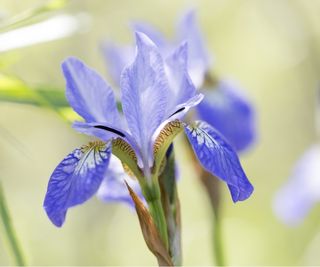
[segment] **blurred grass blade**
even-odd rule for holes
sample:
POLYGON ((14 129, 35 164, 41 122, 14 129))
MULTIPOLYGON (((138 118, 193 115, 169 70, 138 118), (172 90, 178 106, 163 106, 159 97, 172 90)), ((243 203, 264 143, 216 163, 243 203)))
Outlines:
POLYGON ((12 253, 15 259, 15 261, 18 266, 25 266, 26 264, 25 260, 21 251, 21 249, 17 239, 9 213, 9 211, 5 198, 1 182, 0 183, 0 216, 1 222, 3 226, 4 232, 8 240, 9 245, 12 253))
POLYGON ((7 141, 11 146, 13 148, 17 150, 18 152, 27 157, 29 157, 27 148, 26 148, 24 144, 17 139, 13 134, 4 127, 1 124, 0 126, 0 138, 7 141))
POLYGON ((82 29, 84 25, 81 25, 82 19, 84 17, 74 16, 76 15, 61 14, 47 19, 43 21, 27 26, 16 29, 6 32, 0 34, 0 52, 4 52, 15 49, 41 43, 63 38, 68 36, 82 29))
POLYGON ((57 112, 60 117, 69 122, 81 119, 70 107, 66 99, 65 95, 64 90, 47 88, 44 86, 37 88, 33 89, 18 78, 6 75, 0 73, 0 102, 10 102, 14 103, 25 104, 48 108, 53 110, 57 112))
POLYGON ((70 1, 66 0, 49 0, 51 1, 46 1, 45 4, 42 4, 30 9, 26 10, 23 12, 5 21, 4 23, 0 24, 0 32, 6 31, 15 28, 20 27, 26 25, 30 23, 36 18, 40 15, 43 15, 49 12, 61 9, 66 6, 66 4, 70 1))
POLYGON ((16 103, 29 104, 37 106, 52 106, 60 108, 68 107, 69 106, 64 94, 64 90, 39 88, 40 89, 32 89, 22 81, 14 77, 0 74, 0 101, 12 102, 16 103))

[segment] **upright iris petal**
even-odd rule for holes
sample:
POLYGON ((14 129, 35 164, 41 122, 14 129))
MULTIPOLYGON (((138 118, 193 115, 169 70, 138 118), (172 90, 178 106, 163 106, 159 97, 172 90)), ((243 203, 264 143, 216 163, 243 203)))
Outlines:
POLYGON ((198 89, 201 86, 204 80, 204 76, 210 67, 210 57, 204 42, 203 37, 197 24, 194 10, 189 10, 191 11, 186 12, 179 22, 177 28, 177 35, 179 41, 187 41, 189 46, 189 72, 192 80, 198 89))
POLYGON ((66 96, 68 101, 74 110, 88 122, 108 122, 112 124, 116 124, 120 121, 113 92, 111 88, 101 77, 97 72, 87 66, 78 59, 70 57, 62 63, 62 68, 66 81, 66 96))
POLYGON ((170 91, 171 96, 169 100, 169 111, 171 112, 174 108, 180 104, 188 102, 192 98, 196 95, 196 89, 189 76, 188 71, 187 65, 188 59, 188 45, 184 41, 166 60, 166 72, 171 90, 170 91))
POLYGON ((85 122, 74 122, 73 127, 79 132, 94 136, 106 141, 113 137, 121 137, 125 139, 130 139, 130 136, 124 128, 124 124, 119 114, 116 104, 115 98, 112 89, 97 72, 84 64, 81 60, 71 57, 63 61, 62 68, 66 81, 66 96, 72 108, 81 116, 85 119, 85 122))
POLYGON ((134 138, 141 148, 141 152, 144 157, 144 162, 149 168, 152 164, 152 149, 151 138, 154 132, 164 119, 169 93, 168 85, 163 66, 163 60, 155 44, 144 34, 136 33, 137 45, 137 54, 134 62, 123 71, 121 79, 122 101, 123 110, 131 133, 134 138))
POLYGON ((274 200, 274 210, 278 218, 288 225, 295 225, 301 222, 309 212, 314 205, 316 203, 320 201, 320 145, 312 145, 302 156, 298 161, 293 171, 286 184, 278 191, 274 200))
POLYGON ((131 46, 124 46, 116 45, 110 42, 106 42, 102 44, 102 51, 105 61, 106 61, 109 72, 113 81, 117 87, 120 87, 120 79, 121 73, 124 68, 128 63, 133 61, 134 57, 134 48, 131 46))
POLYGON ((219 132, 223 134, 228 141, 232 144, 237 151, 241 151, 247 148, 251 144, 253 143, 255 136, 255 128, 254 111, 252 107, 244 96, 240 94, 241 91, 229 81, 220 81, 216 88, 212 88, 204 91, 206 98, 198 105, 197 110, 199 117, 215 127, 219 132))
POLYGON ((133 27, 136 32, 141 32, 148 36, 153 42, 160 50, 161 51, 163 56, 166 56, 166 53, 163 53, 169 49, 168 44, 165 38, 162 33, 155 28, 153 27, 149 24, 141 22, 135 22, 134 24, 133 22, 133 27))

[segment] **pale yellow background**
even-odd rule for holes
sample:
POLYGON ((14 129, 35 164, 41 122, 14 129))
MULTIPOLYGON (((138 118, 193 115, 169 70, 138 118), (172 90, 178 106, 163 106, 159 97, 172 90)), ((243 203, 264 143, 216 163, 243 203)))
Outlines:
MULTIPOLYGON (((108 77, 99 49, 99 43, 106 38, 122 43, 133 42, 133 36, 128 27, 129 21, 136 19, 149 21, 155 24, 169 36, 173 36, 177 14, 191 6, 197 8, 199 21, 211 53, 215 57, 214 71, 219 75, 233 78, 241 85, 254 103, 256 108, 258 135, 255 146, 241 157, 244 169, 256 189, 251 198, 243 203, 233 204, 229 194, 225 189, 223 204, 224 210, 223 229, 224 241, 228 262, 233 265, 263 265, 320 264, 320 238, 318 224, 320 209, 316 207, 302 225, 296 228, 287 228, 276 219, 272 210, 272 199, 277 189, 287 178, 294 163, 308 146, 316 141, 314 118, 316 89, 319 85, 320 69, 319 65, 320 1, 315 0, 295 1, 222 0, 192 1, 132 1, 74 0, 65 11, 75 13, 84 12, 91 17, 91 26, 81 34, 62 40, 21 49, 0 55, 0 61, 9 58, 14 63, 6 68, 6 72, 17 75, 31 85, 47 83, 64 88, 64 82, 60 69, 60 62, 66 57, 72 55, 79 57, 108 77)), ((76 147, 87 142, 87 137, 78 134, 52 111, 18 104, 0 103, 0 178, 4 185, 14 222, 28 260, 31 265, 153 265, 157 263, 144 243, 135 213, 123 205, 105 204, 94 198, 84 205, 70 210, 65 225, 60 229, 53 227, 41 207, 50 174, 61 159, 76 147)), ((208 200, 191 167, 182 146, 177 145, 177 154, 182 178, 178 185, 182 207, 184 264, 189 265, 212 265, 210 228, 211 222, 208 200)), ((40 1, 1 0, 0 9, 3 14, 16 14, 40 1)), ((0 265, 11 264, 3 239, 0 235, 0 265)))

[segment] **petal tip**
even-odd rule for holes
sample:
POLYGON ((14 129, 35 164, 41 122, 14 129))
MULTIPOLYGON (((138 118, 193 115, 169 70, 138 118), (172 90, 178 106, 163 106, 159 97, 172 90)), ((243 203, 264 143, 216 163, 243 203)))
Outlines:
POLYGON ((61 212, 57 213, 52 212, 52 211, 48 204, 46 204, 46 200, 47 201, 45 198, 45 202, 43 206, 43 207, 48 217, 54 226, 61 228, 63 225, 65 221, 66 211, 61 212))
POLYGON ((67 65, 71 63, 72 64, 77 64, 82 63, 81 60, 73 56, 70 56, 63 60, 62 64, 61 62, 61 65, 63 69, 67 67, 67 65))
POLYGON ((139 48, 147 47, 149 46, 154 47, 156 46, 154 42, 144 33, 139 31, 136 31, 135 34, 137 46, 139 48))
POLYGON ((248 199, 252 194, 254 190, 254 188, 250 182, 247 186, 247 188, 241 189, 240 189, 236 195, 232 194, 231 194, 233 202, 236 203, 240 201, 244 201, 248 199))

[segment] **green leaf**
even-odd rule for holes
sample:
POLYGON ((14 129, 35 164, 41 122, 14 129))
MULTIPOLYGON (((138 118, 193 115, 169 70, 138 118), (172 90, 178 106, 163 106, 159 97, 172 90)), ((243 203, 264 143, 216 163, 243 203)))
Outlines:
POLYGON ((14 77, 0 74, 0 101, 12 102, 17 103, 25 104, 29 104, 37 106, 42 106, 60 108, 67 107, 69 106, 64 94, 63 90, 52 89, 43 87, 33 89, 26 84, 22 81, 14 77))

